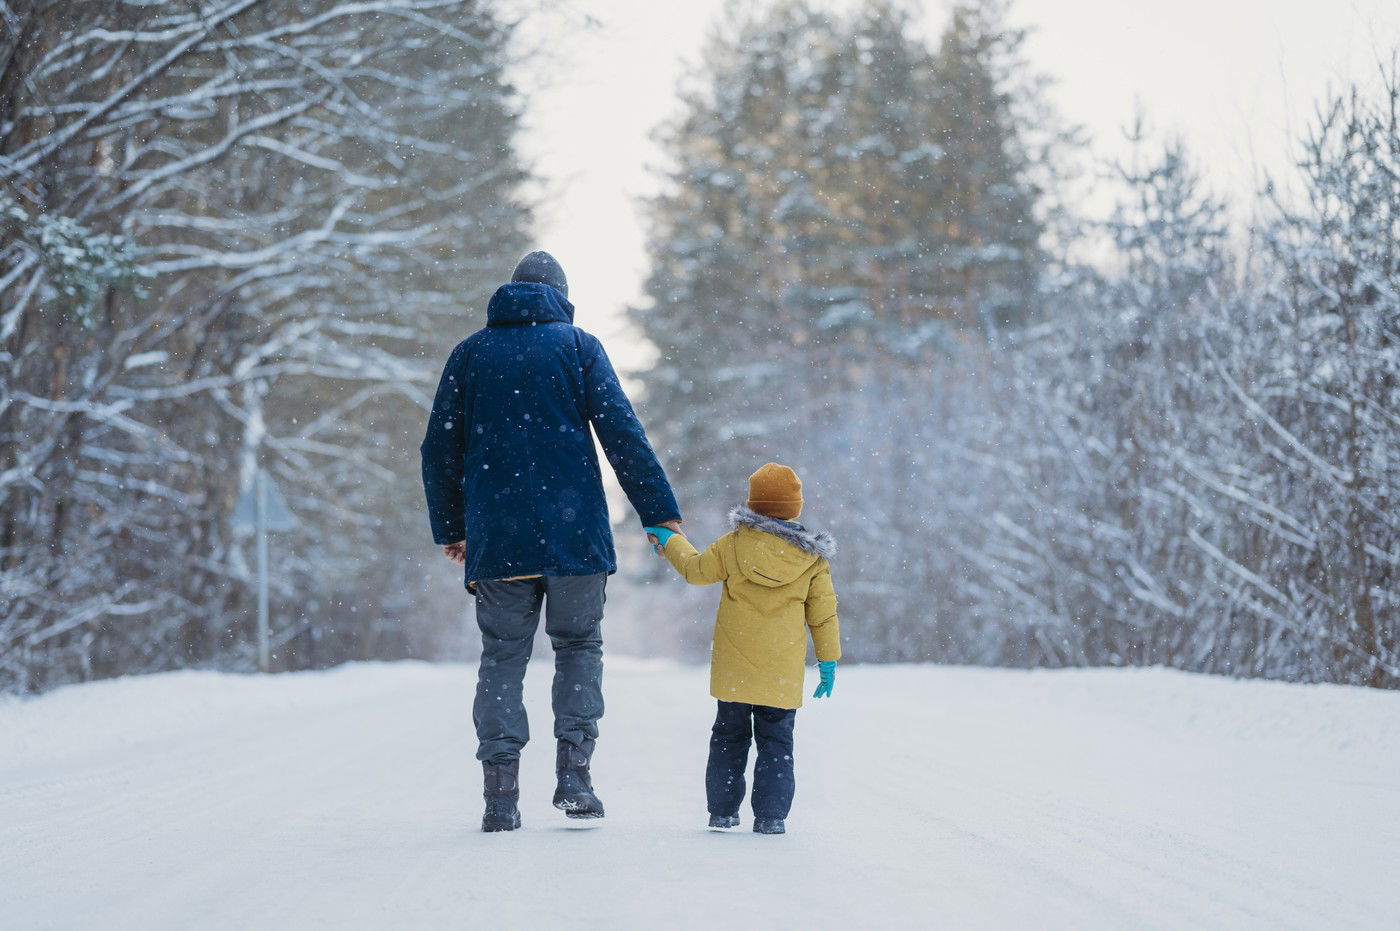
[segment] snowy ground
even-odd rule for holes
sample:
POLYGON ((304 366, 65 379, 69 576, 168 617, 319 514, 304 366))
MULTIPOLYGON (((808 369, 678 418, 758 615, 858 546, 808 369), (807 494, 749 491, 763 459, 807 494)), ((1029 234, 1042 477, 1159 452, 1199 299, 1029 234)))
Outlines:
POLYGON ((798 800, 784 838, 706 832, 701 780, 710 712, 703 670, 616 660, 608 664, 608 714, 594 772, 609 818, 581 829, 553 810, 546 667, 531 670, 530 701, 538 739, 524 756, 523 832, 479 834, 479 773, 471 756, 468 668, 399 664, 267 678, 181 673, 78 686, 34 700, 0 700, 0 926, 7 928, 687 927, 1394 928, 1400 908, 1400 694, 1215 679, 1160 671, 1018 672, 922 667, 842 668, 834 700, 810 704, 797 718, 798 800))

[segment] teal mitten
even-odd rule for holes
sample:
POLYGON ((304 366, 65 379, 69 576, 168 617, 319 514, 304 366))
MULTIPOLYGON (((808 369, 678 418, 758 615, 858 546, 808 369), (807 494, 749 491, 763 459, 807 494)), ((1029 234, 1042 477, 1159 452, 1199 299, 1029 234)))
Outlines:
POLYGON ((820 675, 820 682, 813 695, 814 698, 830 697, 833 688, 837 662, 832 661, 818 663, 820 675))
POLYGON ((656 537, 658 542, 654 548, 659 555, 664 555, 664 550, 667 543, 672 536, 676 535, 676 532, 667 528, 653 527, 644 527, 644 532, 656 537))

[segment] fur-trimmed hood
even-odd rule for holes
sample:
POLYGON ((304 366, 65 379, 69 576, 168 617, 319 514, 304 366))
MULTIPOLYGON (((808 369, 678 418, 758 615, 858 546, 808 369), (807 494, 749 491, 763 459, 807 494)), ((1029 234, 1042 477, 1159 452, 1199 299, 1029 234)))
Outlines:
POLYGON ((732 530, 742 526, 775 536, 815 556, 829 560, 835 556, 837 549, 836 541, 829 532, 809 530, 801 525, 762 515, 745 506, 737 506, 729 512, 728 519, 732 530))

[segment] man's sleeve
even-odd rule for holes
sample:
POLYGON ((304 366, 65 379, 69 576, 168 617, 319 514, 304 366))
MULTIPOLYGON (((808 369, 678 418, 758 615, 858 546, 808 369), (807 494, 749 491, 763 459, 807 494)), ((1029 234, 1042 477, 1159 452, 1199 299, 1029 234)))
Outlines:
POLYGON ((462 541, 465 537, 463 492, 462 488, 467 430, 465 411, 465 349, 460 345, 453 353, 443 370, 420 450, 422 461, 422 477, 433 538, 438 545, 445 545, 462 541))
POLYGON ((670 485, 662 468, 601 344, 590 335, 581 334, 581 351, 588 416, 604 451, 643 526, 651 526, 680 519, 680 512, 670 485))

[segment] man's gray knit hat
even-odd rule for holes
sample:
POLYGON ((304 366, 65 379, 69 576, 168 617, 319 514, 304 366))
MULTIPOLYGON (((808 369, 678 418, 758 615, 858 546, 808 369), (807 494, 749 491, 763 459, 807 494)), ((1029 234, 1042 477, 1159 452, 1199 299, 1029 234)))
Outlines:
POLYGON ((568 293, 567 279, 561 265, 552 255, 544 251, 533 251, 526 255, 517 265, 512 276, 512 282, 532 282, 545 284, 553 287, 567 297, 568 293))

